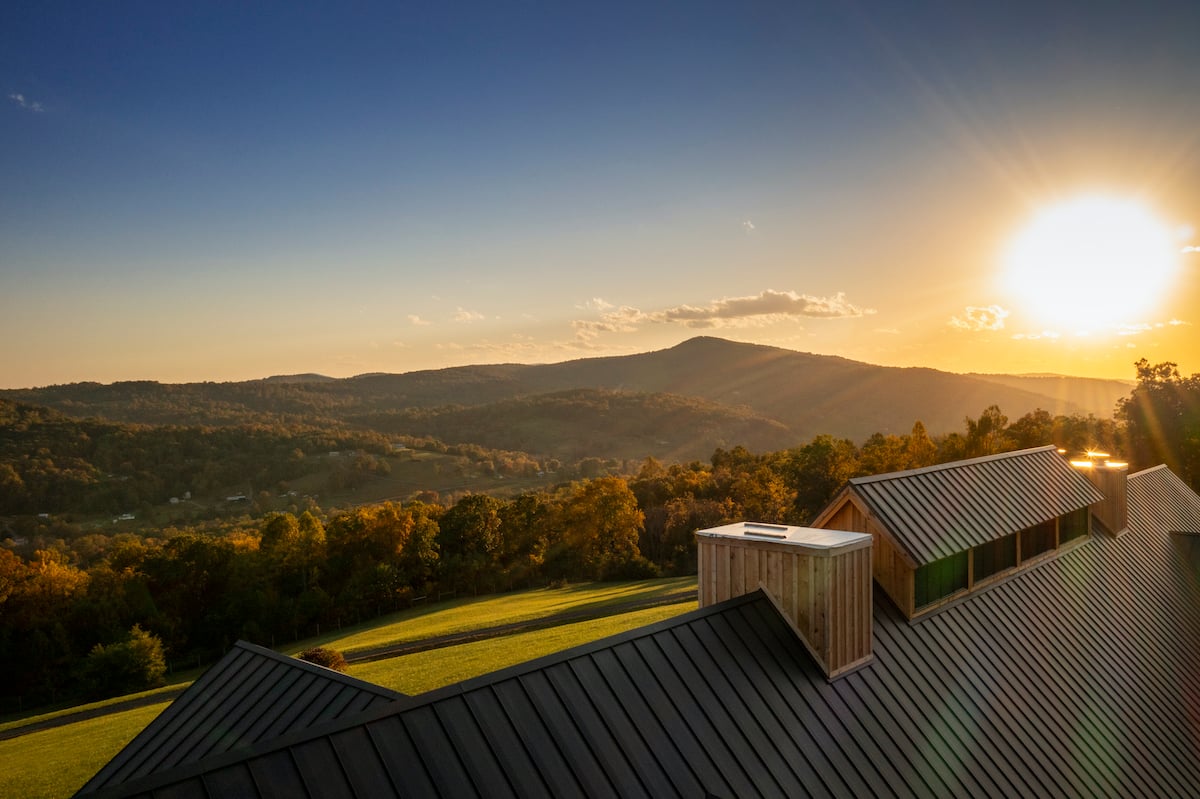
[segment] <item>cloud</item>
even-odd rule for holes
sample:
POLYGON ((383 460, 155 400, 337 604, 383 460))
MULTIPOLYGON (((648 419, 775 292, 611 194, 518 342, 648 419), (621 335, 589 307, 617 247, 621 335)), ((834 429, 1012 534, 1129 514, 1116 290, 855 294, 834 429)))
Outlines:
POLYGON ((1013 340, 1056 340, 1061 338, 1061 334, 1056 331, 1045 330, 1037 333, 1019 333, 1012 336, 1013 340))
POLYGON ((1185 254, 1188 253, 1195 253, 1200 252, 1200 246, 1188 245, 1181 248, 1180 252, 1185 254))
POLYGON ((432 323, 423 319, 418 315, 414 314, 409 314, 407 318, 412 325, 417 326, 427 326, 432 323))
MULTIPOLYGON (((704 306, 683 305, 656 312, 640 315, 654 322, 681 322, 690 327, 714 327, 754 320, 773 321, 788 317, 829 318, 850 318, 873 314, 874 310, 852 305, 841 292, 831 297, 822 297, 770 290, 766 290, 757 295, 721 299, 704 306)), ((636 318, 626 309, 621 309, 630 320, 636 318)))
POLYGON ((616 307, 600 297, 594 297, 579 305, 575 305, 578 310, 606 311, 616 307))
POLYGON ((742 222, 742 226, 744 230, 749 233, 753 231, 757 228, 751 220, 747 219, 742 222))
POLYGON ((967 306, 962 316, 952 316, 948 324, 955 329, 973 332, 1000 330, 1004 328, 1004 320, 1011 313, 997 304, 984 307, 967 306))
POLYGON ((481 320, 485 318, 483 314, 477 312, 464 309, 459 307, 453 318, 454 321, 464 323, 468 323, 481 320))
POLYGON ((853 318, 874 314, 876 310, 851 304, 841 292, 831 297, 819 297, 787 291, 766 290, 757 295, 719 299, 702 306, 683 305, 647 312, 627 305, 601 313, 599 319, 577 320, 571 322, 579 339, 591 340, 601 333, 634 332, 643 324, 678 324, 695 329, 761 326, 798 318, 853 318))
POLYGON ((16 92, 9 92, 8 99, 13 102, 19 107, 35 113, 40 113, 44 111, 44 107, 40 102, 27 99, 22 93, 16 92))

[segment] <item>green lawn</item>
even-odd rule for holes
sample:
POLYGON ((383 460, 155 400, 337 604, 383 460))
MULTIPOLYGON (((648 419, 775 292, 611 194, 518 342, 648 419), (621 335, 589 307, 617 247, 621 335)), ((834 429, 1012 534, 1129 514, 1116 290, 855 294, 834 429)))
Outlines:
POLYGON ((30 734, 0 743, 0 796, 28 799, 57 799, 70 796, 166 707, 168 702, 117 713, 30 734))
POLYGON ((663 597, 683 591, 696 590, 697 582, 694 576, 620 583, 588 583, 481 597, 462 598, 425 605, 381 617, 359 626, 302 641, 289 648, 292 654, 317 645, 335 648, 347 655, 383 646, 514 622, 529 621, 568 611, 597 610, 624 602, 663 597))
POLYGON ((351 676, 408 694, 418 694, 585 643, 669 618, 696 609, 696 603, 692 601, 639 610, 628 613, 507 636, 503 638, 480 641, 351 666, 351 676))

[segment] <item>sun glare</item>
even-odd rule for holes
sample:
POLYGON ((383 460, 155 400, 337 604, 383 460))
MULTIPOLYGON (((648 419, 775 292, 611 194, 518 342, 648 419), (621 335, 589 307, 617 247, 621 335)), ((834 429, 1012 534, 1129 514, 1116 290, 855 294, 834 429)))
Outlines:
POLYGON ((1154 309, 1165 294, 1176 271, 1179 250, 1172 230, 1139 201, 1108 196, 1088 195, 1043 208, 1013 240, 1004 256, 1004 279, 1006 288, 1020 306, 1042 323, 1113 325, 1146 321, 1141 316, 1154 309))

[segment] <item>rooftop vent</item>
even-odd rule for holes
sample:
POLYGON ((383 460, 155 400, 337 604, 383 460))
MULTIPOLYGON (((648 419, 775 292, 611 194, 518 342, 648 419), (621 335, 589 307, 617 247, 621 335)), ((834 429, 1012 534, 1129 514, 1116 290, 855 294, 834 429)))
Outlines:
POLYGON ((764 588, 801 637, 828 677, 835 678, 871 660, 872 604, 871 535, 859 533, 746 522, 698 531, 699 606, 704 607, 764 588))

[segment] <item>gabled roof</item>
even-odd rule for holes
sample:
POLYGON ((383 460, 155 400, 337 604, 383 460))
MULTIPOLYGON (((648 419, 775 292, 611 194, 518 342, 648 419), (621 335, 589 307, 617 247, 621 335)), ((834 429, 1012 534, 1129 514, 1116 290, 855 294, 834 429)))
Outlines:
POLYGON ((1150 517, 1148 521, 1157 527, 1171 532, 1200 535, 1200 497, 1163 464, 1137 474, 1128 484, 1128 501, 1138 506, 1142 513, 1150 517))
POLYGON ((276 737, 288 731, 306 728, 324 721, 358 713, 367 708, 399 699, 404 695, 246 642, 239 642, 216 664, 209 669, 110 761, 78 793, 82 795, 276 737))
POLYGON ((847 491, 855 494, 914 561, 919 566, 989 542, 1090 505, 1105 498, 1085 476, 1074 470, 1052 445, 877 476, 851 479, 847 491))
POLYGON ((115 787, 100 796, 177 797, 262 796, 805 796, 1190 796, 1200 784, 1200 588, 1188 577, 1171 539, 1176 520, 1161 506, 1180 502, 1200 510, 1200 497, 1153 469, 1129 477, 1129 531, 1120 537, 1097 536, 917 623, 909 623, 880 591, 874 594, 874 661, 830 683, 768 597, 759 592, 539 660, 115 787))

